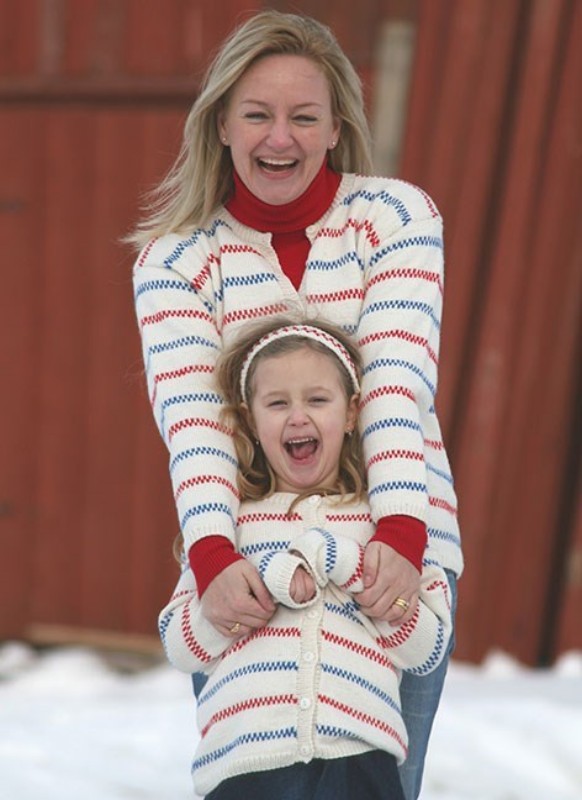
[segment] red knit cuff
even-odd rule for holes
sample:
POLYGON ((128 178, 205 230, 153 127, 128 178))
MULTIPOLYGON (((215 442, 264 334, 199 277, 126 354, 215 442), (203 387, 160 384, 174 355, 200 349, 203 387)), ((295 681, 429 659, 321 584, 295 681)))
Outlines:
POLYGON ((380 519, 377 525, 376 532, 370 541, 379 541, 390 546, 409 561, 420 573, 422 569, 422 561, 427 542, 427 533, 425 524, 416 518, 405 515, 391 515, 380 519))
POLYGON ((227 537, 217 535, 202 538, 192 545, 188 553, 188 560, 196 581, 198 596, 201 598, 211 582, 228 566, 243 558, 240 554, 236 552, 232 543, 227 537))

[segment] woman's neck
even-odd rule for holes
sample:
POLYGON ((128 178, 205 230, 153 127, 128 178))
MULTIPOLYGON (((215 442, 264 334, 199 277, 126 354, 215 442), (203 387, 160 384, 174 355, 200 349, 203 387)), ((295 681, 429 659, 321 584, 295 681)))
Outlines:
POLYGON ((325 161, 320 170, 304 193, 289 203, 278 205, 268 204, 256 197, 244 184, 236 172, 234 174, 234 193, 226 204, 228 211, 240 222, 259 231, 280 234, 302 231, 322 217, 333 201, 342 177, 334 172, 325 161))

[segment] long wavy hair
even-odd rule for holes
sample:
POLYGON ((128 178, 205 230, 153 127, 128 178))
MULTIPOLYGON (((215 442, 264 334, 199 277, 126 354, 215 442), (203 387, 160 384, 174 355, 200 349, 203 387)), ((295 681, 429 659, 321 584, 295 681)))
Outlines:
POLYGON ((354 68, 328 27, 310 17, 266 10, 256 14, 234 30, 224 43, 207 70, 198 95, 185 122, 182 145, 178 157, 166 176, 146 199, 145 216, 127 240, 138 247, 145 245, 150 238, 172 232, 186 233, 204 225, 220 205, 224 204, 233 190, 233 165, 229 149, 220 142, 218 130, 219 115, 227 106, 232 89, 248 68, 260 59, 270 55, 294 55, 309 58, 319 67, 327 78, 330 90, 332 113, 342 126, 336 147, 328 152, 330 166, 337 172, 369 173, 372 167, 370 130, 365 113, 361 82, 354 68))
MULTIPOLYGON (((304 349, 308 349, 320 353, 333 360, 340 374, 347 400, 354 394, 352 379, 339 358, 325 345, 299 334, 286 336, 269 343, 253 358, 247 376, 247 405, 243 401, 240 384, 241 374, 247 355, 259 339, 280 328, 299 323, 296 318, 278 316, 261 323, 249 326, 219 358, 215 374, 218 387, 225 401, 222 411, 222 418, 233 432, 235 447, 239 465, 238 476, 238 486, 242 500, 250 499, 255 500, 267 497, 275 491, 276 478, 251 428, 248 409, 252 403, 254 387, 254 377, 258 364, 263 360, 304 349)), ((354 495, 354 499, 361 499, 366 490, 365 472, 360 437, 356 421, 353 435, 345 435, 341 450, 337 484, 332 488, 314 487, 298 496, 292 506, 304 497, 316 492, 322 494, 354 495)), ((309 320, 308 324, 321 330, 337 339, 349 353, 359 378, 362 368, 359 352, 353 340, 342 330, 326 322, 309 320)))

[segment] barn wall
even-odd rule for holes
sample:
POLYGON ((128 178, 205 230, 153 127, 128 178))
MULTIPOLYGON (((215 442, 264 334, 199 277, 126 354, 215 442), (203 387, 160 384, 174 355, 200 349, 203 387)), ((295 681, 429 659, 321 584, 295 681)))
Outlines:
MULTIPOLYGON (((4 551, 0 567, 0 636, 42 640, 107 636, 117 641, 154 641, 156 615, 175 580, 171 544, 177 529, 164 448, 153 423, 145 392, 131 289, 131 253, 119 241, 137 218, 141 195, 165 172, 179 146, 181 127, 209 55, 238 18, 263 3, 143 2, 136 0, 27 0, 0 4, 0 161, 0 238, 4 251, 1 350, 5 391, 0 394, 0 414, 5 423, 0 472, 0 529, 4 551)), ((574 0, 439 0, 361 1, 312 2, 269 4, 302 10, 331 25, 363 78, 370 115, 379 131, 403 132, 401 144, 388 147, 400 177, 419 183, 433 196, 445 218, 447 267, 438 406, 455 473, 467 565, 460 587, 458 656, 478 662, 491 647, 500 647, 529 663, 544 663, 569 648, 582 647, 582 630, 577 619, 582 589, 582 547, 580 489, 580 299, 582 295, 582 5, 574 0), (403 44, 392 76, 378 78, 386 40, 403 44), (382 126, 389 96, 404 98, 405 119, 382 126)))

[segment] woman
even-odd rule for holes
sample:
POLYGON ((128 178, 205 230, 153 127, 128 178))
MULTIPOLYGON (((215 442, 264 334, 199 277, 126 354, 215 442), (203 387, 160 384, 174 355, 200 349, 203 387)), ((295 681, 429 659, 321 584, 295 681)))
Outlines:
MULTIPOLYGON (((237 510, 236 461, 231 436, 219 421, 221 401, 211 382, 217 357, 245 322, 300 308, 331 320, 357 336, 364 364, 360 418, 371 509, 377 530, 365 550, 364 589, 356 598, 368 617, 400 625, 412 620, 418 600, 420 567, 428 536, 450 578, 452 596, 462 563, 452 478, 434 409, 442 293, 442 221, 432 201, 419 189, 399 181, 370 177, 369 136, 358 77, 329 30, 310 18, 269 11, 259 13, 233 33, 214 60, 186 123, 182 151, 133 240, 142 247, 134 272, 136 305, 154 416, 170 452, 170 471, 184 540, 206 616, 222 634, 234 628, 243 634, 266 623, 276 609, 255 568, 234 549, 237 510), (214 446, 200 446, 200 429, 214 431, 214 446)), ((410 738, 409 755, 401 773, 407 799, 418 795, 427 742, 446 671, 446 661, 431 677, 406 676, 402 687, 403 711, 410 738)))
POLYGON ((203 616, 191 569, 185 566, 172 597, 158 618, 160 632, 168 658, 176 667, 188 673, 203 671, 210 678, 198 698, 199 743, 192 767, 195 791, 209 800, 276 798, 280 800, 404 800, 397 765, 406 756, 407 736, 400 710, 399 682, 403 670, 427 674, 436 668, 446 652, 451 626, 448 580, 430 547, 425 553, 418 611, 404 631, 381 621, 372 623, 352 600, 361 591, 363 550, 375 528, 369 510, 357 418, 361 371, 357 348, 344 332, 320 321, 306 325, 292 318, 272 317, 242 333, 220 359, 216 381, 224 399, 223 420, 233 430, 239 466, 238 483, 241 499, 236 535, 237 550, 254 563, 279 606, 267 625, 243 638, 220 634, 203 616))

